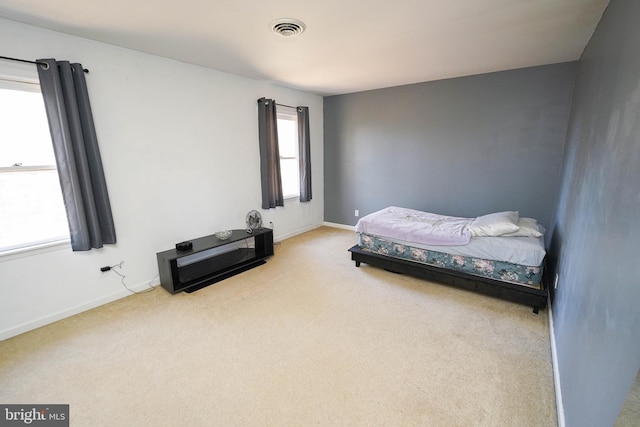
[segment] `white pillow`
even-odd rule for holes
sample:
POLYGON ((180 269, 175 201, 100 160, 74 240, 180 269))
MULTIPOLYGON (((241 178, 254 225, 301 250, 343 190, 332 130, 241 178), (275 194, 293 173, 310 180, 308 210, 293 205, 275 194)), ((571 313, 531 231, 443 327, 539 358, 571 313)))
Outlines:
POLYGON ((519 218, 518 224, 519 230, 513 233, 504 234, 500 237, 540 237, 544 234, 540 230, 541 226, 538 225, 536 220, 531 218, 519 218))
POLYGON ((500 236, 509 233, 513 233, 519 230, 518 222, 519 218, 519 212, 515 211, 506 211, 486 215, 478 217, 470 224, 469 229, 473 237, 489 237, 500 236))

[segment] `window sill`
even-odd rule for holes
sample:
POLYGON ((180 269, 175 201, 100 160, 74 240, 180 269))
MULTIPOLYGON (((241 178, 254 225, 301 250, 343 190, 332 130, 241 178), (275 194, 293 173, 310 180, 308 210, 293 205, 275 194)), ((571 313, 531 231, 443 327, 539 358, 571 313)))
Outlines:
POLYGON ((63 239, 65 240, 60 240, 37 244, 29 246, 1 251, 0 252, 0 262, 9 261, 24 257, 37 255, 48 252, 70 248, 70 239, 63 239))

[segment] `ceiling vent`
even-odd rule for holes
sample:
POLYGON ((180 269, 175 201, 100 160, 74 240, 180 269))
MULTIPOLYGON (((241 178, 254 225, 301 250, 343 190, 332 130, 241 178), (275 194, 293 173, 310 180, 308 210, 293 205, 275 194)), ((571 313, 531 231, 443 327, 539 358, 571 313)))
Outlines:
POLYGON ((280 19, 273 22, 271 26, 272 31, 276 34, 286 37, 295 36, 301 34, 307 28, 303 22, 296 19, 288 18, 280 19))

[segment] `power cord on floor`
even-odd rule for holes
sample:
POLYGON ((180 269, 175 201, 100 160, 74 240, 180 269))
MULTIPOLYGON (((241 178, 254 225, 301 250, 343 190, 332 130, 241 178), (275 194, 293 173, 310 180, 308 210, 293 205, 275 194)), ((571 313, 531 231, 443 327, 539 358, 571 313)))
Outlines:
POLYGON ((120 263, 110 266, 107 268, 101 268, 102 271, 111 271, 121 277, 121 282, 123 286, 133 294, 141 294, 150 292, 156 290, 151 284, 154 279, 159 276, 157 274, 146 284, 149 288, 142 291, 135 291, 127 286, 125 282, 126 275, 117 270, 122 270, 122 265, 125 261, 121 261, 120 263))

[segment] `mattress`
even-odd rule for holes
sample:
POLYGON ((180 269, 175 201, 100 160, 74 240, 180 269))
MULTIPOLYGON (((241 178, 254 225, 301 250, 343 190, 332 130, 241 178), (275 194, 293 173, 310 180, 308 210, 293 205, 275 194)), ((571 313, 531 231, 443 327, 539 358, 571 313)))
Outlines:
POLYGON ((379 236, 372 233, 361 233, 367 235, 381 237, 390 241, 417 248, 450 254, 496 261, 500 261, 529 266, 537 266, 541 264, 546 254, 543 237, 473 237, 467 245, 455 245, 451 246, 441 245, 428 245, 412 241, 406 241, 401 239, 385 236, 379 236))
POLYGON ((543 263, 545 252, 542 238, 526 237, 486 237, 472 238, 468 245, 458 246, 431 246, 363 233, 359 233, 359 247, 374 253, 458 271, 470 274, 493 279, 537 288, 541 288, 541 282, 543 271, 543 263))

